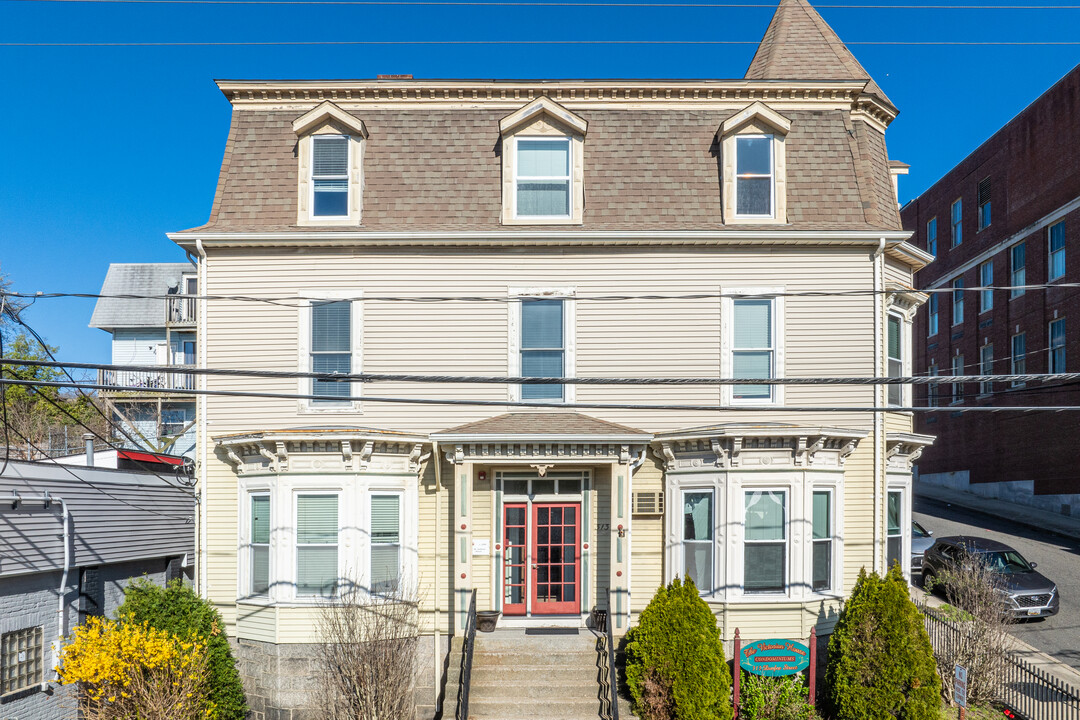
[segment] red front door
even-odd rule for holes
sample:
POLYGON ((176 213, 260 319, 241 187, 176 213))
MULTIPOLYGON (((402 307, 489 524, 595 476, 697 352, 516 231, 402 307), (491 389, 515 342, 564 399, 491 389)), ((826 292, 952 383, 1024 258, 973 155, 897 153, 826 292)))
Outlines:
POLYGON ((503 613, 509 615, 526 615, 527 541, 527 518, 528 506, 524 503, 504 504, 504 531, 503 586, 504 590, 503 613))
POLYGON ((576 614, 580 612, 580 505, 576 503, 534 503, 532 507, 532 525, 531 610, 533 614, 576 614))

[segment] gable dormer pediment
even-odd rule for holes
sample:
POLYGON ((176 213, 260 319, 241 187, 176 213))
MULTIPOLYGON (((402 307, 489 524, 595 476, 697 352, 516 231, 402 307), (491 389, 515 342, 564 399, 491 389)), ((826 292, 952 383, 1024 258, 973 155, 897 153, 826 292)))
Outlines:
POLYGON ((738 111, 725 121, 718 130, 717 135, 721 137, 728 135, 747 126, 752 126, 758 131, 776 132, 784 136, 790 131, 791 121, 762 102, 758 101, 738 111))
POLYGON ((295 119, 292 124, 293 130, 298 136, 302 136, 324 125, 331 125, 347 134, 355 135, 366 140, 368 132, 363 121, 330 101, 324 101, 313 109, 295 119))
POLYGON ((500 120, 500 134, 506 135, 522 127, 533 123, 542 118, 548 119, 569 133, 584 136, 587 130, 588 123, 581 117, 545 96, 541 96, 530 102, 518 110, 500 120))

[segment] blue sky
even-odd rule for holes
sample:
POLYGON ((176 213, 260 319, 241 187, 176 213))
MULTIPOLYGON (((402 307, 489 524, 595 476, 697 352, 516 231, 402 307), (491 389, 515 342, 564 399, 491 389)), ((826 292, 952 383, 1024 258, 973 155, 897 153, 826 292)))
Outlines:
MULTIPOLYGON (((772 15, 772 8, 499 6, 113 4, 0 0, 0 44, 82 42, 187 42, 499 40, 613 40, 746 41, 735 45, 412 45, 113 47, 0 47, 1 136, 6 138, 0 172, 0 270, 20 292, 98 292, 110 262, 184 261, 183 254, 164 234, 204 223, 208 216, 229 122, 229 105, 213 84, 214 79, 371 78, 378 74, 410 73, 419 78, 741 78, 772 15)), ((1080 10, 963 10, 843 7, 856 1, 832 0, 818 9, 902 112, 886 134, 891 157, 912 164, 911 175, 901 179, 901 201, 912 199, 1080 61, 1080 46, 960 46, 862 45, 858 42, 997 41, 1080 41, 1080 10)), ((88 328, 93 300, 54 299, 38 301, 25 316, 68 361, 109 362, 108 334, 88 328)))

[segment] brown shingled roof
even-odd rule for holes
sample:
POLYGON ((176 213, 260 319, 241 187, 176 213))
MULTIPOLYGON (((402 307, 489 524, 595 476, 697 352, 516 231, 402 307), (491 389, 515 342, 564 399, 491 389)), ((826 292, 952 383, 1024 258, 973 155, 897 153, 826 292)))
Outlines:
POLYGON ((818 80, 868 80, 865 92, 892 104, 881 90, 832 29, 806 0, 781 0, 745 76, 746 79, 818 80))
POLYGON ((525 436, 560 435, 599 436, 622 436, 633 435, 651 439, 651 434, 644 431, 577 413, 509 413, 462 425, 432 434, 432 438, 448 435, 525 436))

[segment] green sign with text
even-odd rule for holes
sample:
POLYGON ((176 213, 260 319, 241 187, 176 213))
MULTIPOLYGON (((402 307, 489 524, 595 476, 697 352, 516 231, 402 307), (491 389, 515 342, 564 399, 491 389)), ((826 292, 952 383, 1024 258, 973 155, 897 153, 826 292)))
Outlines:
POLYGON ((740 667, 753 674, 767 676, 780 676, 791 675, 806 669, 809 665, 809 647, 799 642, 781 639, 768 639, 752 642, 742 647, 740 653, 740 667))

